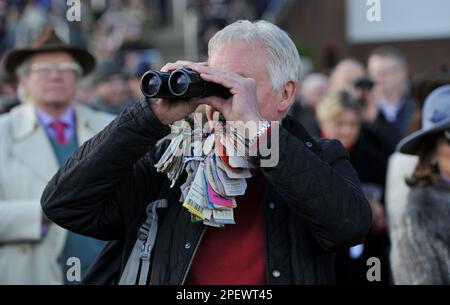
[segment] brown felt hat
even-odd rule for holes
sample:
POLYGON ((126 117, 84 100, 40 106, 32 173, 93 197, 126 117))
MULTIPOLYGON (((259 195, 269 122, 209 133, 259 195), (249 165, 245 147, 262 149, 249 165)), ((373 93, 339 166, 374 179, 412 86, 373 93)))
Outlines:
POLYGON ((5 70, 10 76, 15 77, 15 72, 18 66, 19 66, 33 55, 42 53, 62 51, 71 54, 74 58, 81 66, 83 70, 83 74, 86 75, 90 73, 95 67, 96 61, 94 56, 86 50, 82 48, 65 43, 57 36, 54 30, 50 28, 45 31, 34 41, 30 47, 14 49, 7 53, 4 60, 4 66, 5 70))

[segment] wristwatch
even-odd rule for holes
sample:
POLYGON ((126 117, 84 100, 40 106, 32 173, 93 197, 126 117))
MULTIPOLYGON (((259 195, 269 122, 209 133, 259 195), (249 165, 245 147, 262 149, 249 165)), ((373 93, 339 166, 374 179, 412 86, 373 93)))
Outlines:
POLYGON ((257 140, 271 128, 271 122, 268 120, 263 120, 262 123, 261 127, 258 129, 257 133, 253 138, 249 140, 248 145, 249 143, 249 147, 253 146, 254 143, 258 141, 257 140))

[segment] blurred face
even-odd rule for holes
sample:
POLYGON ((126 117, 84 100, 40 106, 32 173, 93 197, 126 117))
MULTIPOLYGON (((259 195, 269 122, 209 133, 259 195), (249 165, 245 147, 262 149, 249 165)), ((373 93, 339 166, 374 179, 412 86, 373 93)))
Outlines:
POLYGON ((142 97, 142 94, 140 86, 141 81, 140 78, 130 78, 128 82, 129 88, 132 95, 134 99, 138 99, 142 97))
POLYGON ((323 97, 326 92, 328 87, 327 83, 317 83, 310 87, 309 88, 305 88, 305 90, 302 90, 301 96, 306 103, 312 108, 315 109, 318 104, 323 97))
POLYGON ((330 138, 334 138, 339 140, 343 145, 347 149, 351 148, 355 143, 359 135, 360 129, 360 122, 359 118, 358 113, 353 110, 344 110, 343 112, 334 118, 327 121, 321 123, 321 129, 326 136, 330 138))
POLYGON ((26 75, 21 77, 21 83, 26 93, 37 106, 44 109, 63 109, 70 105, 76 91, 77 81, 76 63, 72 56, 65 52, 52 52, 35 55, 31 58, 30 64, 30 71, 26 75))
POLYGON ((332 73, 330 77, 330 90, 338 92, 339 91, 346 91, 356 97, 356 93, 354 85, 355 81, 365 76, 366 74, 365 68, 360 64, 352 60, 345 60, 340 63, 332 73))
POLYGON ((370 77, 374 80, 375 84, 374 90, 376 94, 383 96, 389 96, 395 94, 399 94, 403 93, 407 79, 407 72, 406 68, 401 65, 398 61, 390 57, 373 56, 369 58, 368 67, 370 77))
POLYGON ((450 140, 444 139, 446 138, 441 138, 438 143, 436 151, 435 158, 434 158, 436 161, 440 171, 440 173, 446 177, 450 178, 450 140))
POLYGON ((115 105, 117 105, 124 101, 127 97, 128 92, 129 92, 128 88, 128 84, 122 76, 118 75, 115 75, 105 81, 100 83, 97 87, 97 93, 109 103, 115 105))
MULTIPOLYGON (((256 45, 251 46, 244 42, 237 41, 230 43, 225 43, 217 49, 215 53, 209 58, 208 64, 210 67, 217 68, 237 73, 244 77, 256 79, 256 94, 258 102, 258 109, 259 113, 264 119, 276 121, 281 120, 285 110, 288 105, 280 105, 284 89, 276 90, 272 89, 272 83, 267 70, 267 56, 266 52, 263 48, 256 45)), ((214 109, 209 106, 206 106, 208 120, 211 120, 214 109)))

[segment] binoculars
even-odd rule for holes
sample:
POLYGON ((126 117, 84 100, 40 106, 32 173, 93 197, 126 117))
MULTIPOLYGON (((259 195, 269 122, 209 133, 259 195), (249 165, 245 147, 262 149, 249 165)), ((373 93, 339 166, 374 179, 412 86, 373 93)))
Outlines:
POLYGON ((366 77, 364 77, 357 79, 354 83, 354 87, 358 89, 365 90, 370 90, 374 87, 375 83, 371 79, 366 77))
POLYGON ((144 95, 149 98, 183 99, 195 98, 211 96, 217 96, 227 100, 231 95, 230 90, 216 83, 204 81, 198 72, 188 68, 181 68, 170 73, 166 72, 149 70, 141 77, 141 90, 144 95))

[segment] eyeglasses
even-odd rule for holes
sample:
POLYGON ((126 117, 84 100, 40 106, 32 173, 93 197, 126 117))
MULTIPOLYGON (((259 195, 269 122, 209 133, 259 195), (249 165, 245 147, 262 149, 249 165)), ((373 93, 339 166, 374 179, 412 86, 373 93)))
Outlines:
POLYGON ((81 74, 81 69, 80 65, 74 62, 66 62, 56 63, 44 62, 40 62, 38 63, 34 63, 30 66, 30 70, 31 72, 35 72, 44 75, 48 75, 53 71, 57 71, 64 74, 75 72, 76 73, 81 74))

